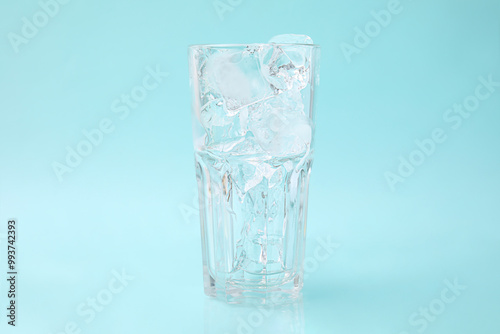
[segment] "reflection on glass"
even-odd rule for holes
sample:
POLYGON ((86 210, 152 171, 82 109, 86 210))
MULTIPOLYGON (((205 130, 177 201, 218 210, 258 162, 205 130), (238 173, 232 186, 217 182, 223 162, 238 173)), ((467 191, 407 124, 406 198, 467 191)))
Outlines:
POLYGON ((297 334, 301 334, 305 333, 303 305, 302 298, 297 299, 295 302, 283 305, 229 305, 215 299, 207 298, 205 301, 204 320, 205 334, 274 334, 278 333, 297 334))

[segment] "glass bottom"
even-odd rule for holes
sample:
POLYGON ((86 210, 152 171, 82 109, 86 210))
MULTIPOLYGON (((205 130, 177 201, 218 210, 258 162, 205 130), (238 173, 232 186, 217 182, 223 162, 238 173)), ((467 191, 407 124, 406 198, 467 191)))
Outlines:
POLYGON ((204 291, 207 296, 216 298, 230 304, 259 304, 266 305, 285 304, 293 302, 301 296, 301 291, 303 284, 303 279, 301 275, 297 275, 278 285, 270 285, 262 284, 254 286, 245 286, 235 283, 230 283, 223 281, 219 283, 210 274, 208 268, 204 265, 204 291))

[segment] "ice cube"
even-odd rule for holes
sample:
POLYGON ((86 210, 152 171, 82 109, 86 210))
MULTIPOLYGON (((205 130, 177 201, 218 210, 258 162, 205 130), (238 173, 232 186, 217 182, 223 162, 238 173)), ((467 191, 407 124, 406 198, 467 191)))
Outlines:
POLYGON ((293 88, 302 89, 307 86, 309 80, 310 50, 304 48, 296 45, 281 45, 269 44, 264 47, 260 54, 261 72, 263 77, 277 90, 275 94, 293 88))
POLYGON ((310 147, 312 131, 309 121, 306 117, 298 117, 294 119, 291 119, 289 123, 278 132, 268 149, 271 154, 279 156, 286 156, 293 155, 305 152, 310 147))
POLYGON ((236 185, 241 192, 245 193, 261 184, 264 179, 270 180, 277 169, 267 163, 262 161, 253 160, 237 160, 237 162, 235 161, 233 166, 234 170, 233 171, 237 176, 235 179, 236 185))
POLYGON ((209 149, 233 154, 237 156, 249 154, 283 156, 297 154, 305 151, 311 143, 311 127, 309 117, 305 114, 304 97, 308 95, 305 89, 309 83, 311 52, 312 48, 295 43, 313 43, 309 37, 301 35, 281 35, 274 38, 267 44, 252 44, 243 49, 207 49, 199 58, 198 77, 200 81, 198 116, 206 132, 205 145, 209 149))
POLYGON ((209 101, 200 108, 200 119, 202 124, 205 128, 209 128, 215 126, 224 126, 230 124, 231 120, 226 117, 226 113, 223 107, 223 102, 221 98, 216 98, 209 101))
POLYGON ((200 122, 205 130, 207 137, 205 143, 212 148, 216 148, 221 151, 225 152, 230 150, 242 141, 247 131, 247 123, 241 124, 241 120, 240 115, 229 116, 226 107, 224 106, 223 99, 213 97, 213 99, 203 105, 200 109, 200 122))
POLYGON ((250 155, 261 155, 266 153, 259 144, 255 138, 254 134, 250 132, 244 137, 244 140, 237 142, 231 149, 230 153, 235 156, 250 155))
POLYGON ((248 127, 250 131, 254 136, 257 143, 269 154, 275 156, 283 156, 296 154, 306 151, 311 142, 311 128, 309 118, 304 114, 303 105, 300 99, 300 92, 296 91, 293 93, 290 91, 279 95, 272 99, 264 102, 260 105, 249 112, 248 127), (297 98, 294 102, 293 97, 297 98))
POLYGON ((306 35, 294 34, 281 34, 283 35, 279 35, 275 36, 269 40, 269 43, 284 44, 313 44, 313 42, 312 38, 306 35))
POLYGON ((232 110, 231 103, 234 100, 248 100, 251 96, 251 89, 249 80, 243 71, 242 72, 237 64, 240 57, 239 53, 230 52, 225 53, 221 53, 210 58, 207 67, 207 75, 209 79, 213 84, 219 93, 226 99, 226 103, 230 104, 227 109, 232 110))
POLYGON ((259 68, 258 47, 253 45, 244 51, 227 51, 216 54, 211 57, 207 65, 207 77, 212 86, 216 90, 223 96, 228 115, 232 116, 236 114, 245 106, 255 103, 272 95, 272 91, 269 85, 260 74, 259 68))

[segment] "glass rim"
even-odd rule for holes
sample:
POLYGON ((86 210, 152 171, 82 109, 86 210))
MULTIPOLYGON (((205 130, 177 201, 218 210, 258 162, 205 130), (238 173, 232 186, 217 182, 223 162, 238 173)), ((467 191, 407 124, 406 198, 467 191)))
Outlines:
POLYGON ((246 48, 252 46, 300 46, 314 48, 320 48, 319 44, 294 43, 252 43, 244 44, 241 43, 237 44, 192 44, 188 45, 188 49, 214 48, 222 49, 239 48, 246 48))

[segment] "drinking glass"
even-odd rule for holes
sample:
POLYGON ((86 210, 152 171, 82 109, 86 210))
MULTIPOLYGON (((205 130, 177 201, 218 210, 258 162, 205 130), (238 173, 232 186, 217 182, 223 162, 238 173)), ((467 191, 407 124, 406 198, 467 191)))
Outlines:
POLYGON ((204 285, 205 294, 220 298, 230 303, 241 303, 247 301, 262 303, 278 303, 297 298, 303 284, 308 189, 310 173, 313 160, 314 116, 313 98, 315 85, 319 80, 318 72, 319 46, 312 44, 286 43, 268 43, 243 45, 194 45, 189 47, 189 65, 192 94, 192 114, 196 177, 198 182, 204 285))

